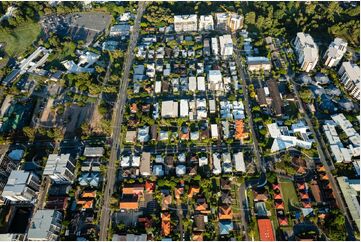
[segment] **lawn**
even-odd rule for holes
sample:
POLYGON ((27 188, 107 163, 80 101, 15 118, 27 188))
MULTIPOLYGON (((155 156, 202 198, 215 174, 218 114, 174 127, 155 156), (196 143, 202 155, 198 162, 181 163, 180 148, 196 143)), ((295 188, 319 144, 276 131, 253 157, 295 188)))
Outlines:
POLYGON ((298 197, 296 191, 292 182, 291 181, 283 180, 281 181, 280 181, 283 198, 283 200, 285 204, 285 208, 286 212, 292 210, 292 206, 291 204, 295 205, 298 204, 298 197))
POLYGON ((0 43, 2 42, 6 42, 5 50, 9 56, 20 55, 28 48, 41 32, 41 28, 40 24, 31 22, 28 22, 18 27, 11 31, 3 30, 5 29, 0 29, 0 43))

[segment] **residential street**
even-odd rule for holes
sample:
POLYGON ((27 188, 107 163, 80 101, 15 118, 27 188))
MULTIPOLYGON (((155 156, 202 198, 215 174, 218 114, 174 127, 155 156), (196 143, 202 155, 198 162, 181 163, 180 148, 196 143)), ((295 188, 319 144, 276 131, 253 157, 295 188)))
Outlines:
POLYGON ((113 193, 114 185, 116 178, 116 169, 115 164, 116 160, 118 160, 120 152, 120 141, 121 125, 123 121, 123 114, 126 98, 126 93, 128 85, 130 69, 134 58, 134 51, 137 41, 139 33, 140 28, 140 24, 141 18, 145 9, 146 3, 144 2, 138 2, 138 8, 137 13, 130 39, 128 49, 124 59, 123 71, 123 75, 121 79, 119 92, 117 101, 115 107, 115 113, 113 121, 112 144, 111 152, 105 181, 106 183, 104 193, 104 197, 102 209, 101 213, 100 226, 100 231, 99 240, 107 240, 108 230, 111 225, 110 222, 111 215, 110 206, 110 199, 113 193))

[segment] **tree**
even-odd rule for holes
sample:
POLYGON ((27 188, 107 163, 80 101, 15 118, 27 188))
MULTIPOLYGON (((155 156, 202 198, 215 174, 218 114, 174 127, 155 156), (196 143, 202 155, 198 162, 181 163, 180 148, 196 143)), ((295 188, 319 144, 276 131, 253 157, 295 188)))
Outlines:
POLYGON ((24 133, 31 142, 34 141, 36 132, 37 131, 33 130, 35 129, 28 126, 26 127, 24 127, 23 130, 24 133))

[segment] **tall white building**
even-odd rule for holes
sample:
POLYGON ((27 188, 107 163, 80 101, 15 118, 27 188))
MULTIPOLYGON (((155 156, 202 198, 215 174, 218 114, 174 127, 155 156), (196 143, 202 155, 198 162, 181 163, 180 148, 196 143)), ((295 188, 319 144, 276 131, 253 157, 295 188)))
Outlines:
POLYGON ((74 181, 75 177, 74 170, 75 172, 75 166, 71 160, 70 158, 70 154, 63 154, 59 155, 55 154, 51 154, 48 158, 43 174, 44 176, 48 176, 55 182, 68 182, 72 183, 74 181))
POLYGON ((340 38, 335 38, 334 40, 329 46, 324 56, 325 63, 324 64, 329 67, 337 66, 340 61, 347 50, 347 42, 340 38))
POLYGON ((12 202, 31 202, 35 198, 36 194, 39 190, 40 184, 40 180, 35 174, 21 170, 16 171, 11 172, 7 182, 1 195, 4 198, 12 202))
POLYGON ((298 32, 294 43, 298 57, 298 61, 301 66, 301 69, 306 72, 308 72, 314 69, 319 59, 318 48, 312 37, 308 34, 302 33, 304 32, 298 32))
POLYGON ((219 91, 223 90, 223 82, 222 75, 220 70, 209 70, 208 75, 208 88, 213 91, 219 91))
POLYGON ((216 37, 212 37, 214 38, 211 38, 211 44, 212 54, 215 56, 219 55, 218 39, 216 37))
POLYGON ((237 30, 242 28, 243 26, 243 16, 234 13, 229 15, 227 25, 229 29, 233 32, 237 31, 237 30))
POLYGON ((213 16, 211 15, 201 15, 199 20, 199 24, 198 28, 200 32, 201 31, 206 30, 206 31, 210 30, 214 30, 214 23, 213 16))
POLYGON ((191 15, 178 15, 174 16, 174 28, 176 32, 188 32, 197 31, 197 21, 198 23, 197 15, 193 14, 191 15))
POLYGON ((360 68, 356 64, 352 64, 349 62, 343 62, 338 72, 341 81, 345 88, 351 96, 359 100, 360 100, 360 68))
POLYGON ((219 29, 225 29, 227 28, 228 18, 229 17, 227 13, 216 13, 216 28, 219 29))
POLYGON ((224 35, 219 37, 220 47, 221 56, 225 58, 233 55, 233 44, 231 35, 224 35))

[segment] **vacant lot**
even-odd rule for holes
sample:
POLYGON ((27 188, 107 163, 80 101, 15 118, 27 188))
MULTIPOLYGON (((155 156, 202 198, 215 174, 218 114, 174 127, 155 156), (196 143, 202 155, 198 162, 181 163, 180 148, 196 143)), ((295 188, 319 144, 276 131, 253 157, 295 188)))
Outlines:
POLYGON ((30 46, 40 33, 41 29, 40 25, 37 23, 28 22, 18 27, 11 31, 7 31, 2 29, 0 29, 0 43, 5 42, 6 43, 5 50, 9 56, 20 55, 26 50, 26 48, 30 46))
POLYGON ((290 181, 284 180, 280 181, 283 198, 283 202, 284 200, 286 212, 292 210, 292 204, 294 207, 297 203, 298 205, 298 197, 296 191, 292 182, 290 181))

